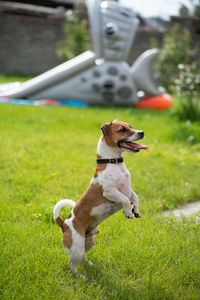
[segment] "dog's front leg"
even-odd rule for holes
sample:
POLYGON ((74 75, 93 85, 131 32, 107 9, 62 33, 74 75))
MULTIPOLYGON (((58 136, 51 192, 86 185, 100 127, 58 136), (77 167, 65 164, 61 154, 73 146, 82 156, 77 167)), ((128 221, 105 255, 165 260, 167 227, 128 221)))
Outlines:
POLYGON ((132 211, 134 215, 136 218, 140 218, 140 215, 138 207, 139 203, 139 200, 137 195, 132 189, 131 194, 130 200, 132 205, 133 203, 133 207, 132 211))
POLYGON ((128 218, 132 218, 132 211, 129 200, 127 197, 118 190, 115 188, 114 188, 110 190, 104 190, 103 196, 109 200, 114 202, 119 203, 121 204, 124 212, 124 215, 128 218))

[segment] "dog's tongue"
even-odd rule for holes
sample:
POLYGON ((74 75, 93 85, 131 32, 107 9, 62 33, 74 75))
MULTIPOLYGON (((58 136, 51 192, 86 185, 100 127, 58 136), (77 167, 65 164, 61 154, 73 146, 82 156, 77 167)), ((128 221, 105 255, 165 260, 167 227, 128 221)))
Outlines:
POLYGON ((148 150, 148 146, 144 145, 142 145, 132 142, 128 142, 128 141, 126 142, 121 142, 120 145, 122 147, 131 149, 135 149, 142 150, 142 149, 144 150, 148 150))

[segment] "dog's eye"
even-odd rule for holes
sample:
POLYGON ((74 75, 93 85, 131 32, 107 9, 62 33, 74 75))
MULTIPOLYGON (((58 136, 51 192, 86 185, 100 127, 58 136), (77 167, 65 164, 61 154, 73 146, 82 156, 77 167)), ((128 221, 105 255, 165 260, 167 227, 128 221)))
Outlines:
POLYGON ((127 129, 123 126, 120 130, 120 132, 125 132, 126 130, 127 129))

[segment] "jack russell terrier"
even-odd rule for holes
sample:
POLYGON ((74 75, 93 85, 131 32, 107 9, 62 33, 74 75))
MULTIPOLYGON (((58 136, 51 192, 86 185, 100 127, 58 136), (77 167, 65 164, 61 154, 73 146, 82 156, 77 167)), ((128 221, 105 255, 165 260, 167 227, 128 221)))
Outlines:
POLYGON ((103 124, 101 128, 103 135, 99 141, 97 149, 97 164, 95 173, 87 190, 81 197, 77 204, 71 200, 62 200, 57 203, 54 208, 53 215, 55 222, 60 226, 63 233, 63 246, 67 251, 70 259, 69 264, 74 272, 77 272, 77 264, 82 260, 87 261, 84 254, 91 249, 95 242, 94 235, 99 233, 97 225, 113 214, 123 208, 125 217, 132 218, 133 214, 136 218, 140 217, 138 206, 138 197, 131 187, 131 176, 124 163, 122 155, 124 151, 135 153, 143 149, 147 151, 148 147, 133 142, 144 138, 144 131, 134 130, 129 124, 116 120, 115 121, 103 124), (60 209, 65 206, 70 206, 73 208, 69 217, 64 221, 60 216, 60 209))

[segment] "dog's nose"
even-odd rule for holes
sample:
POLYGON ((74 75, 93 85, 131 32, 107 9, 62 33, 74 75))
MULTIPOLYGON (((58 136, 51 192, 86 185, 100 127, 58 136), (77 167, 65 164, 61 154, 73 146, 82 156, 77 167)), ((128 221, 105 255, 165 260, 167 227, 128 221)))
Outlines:
POLYGON ((142 138, 144 137, 144 131, 139 131, 138 133, 141 139, 142 138))

